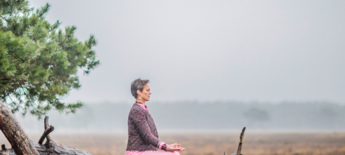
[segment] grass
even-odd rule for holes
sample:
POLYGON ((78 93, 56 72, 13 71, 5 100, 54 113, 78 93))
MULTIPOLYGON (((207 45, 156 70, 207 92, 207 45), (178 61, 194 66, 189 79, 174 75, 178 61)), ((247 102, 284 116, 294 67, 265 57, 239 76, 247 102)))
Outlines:
MULTIPOLYGON (((316 133, 316 132, 311 133, 293 132, 289 133, 285 132, 276 132, 272 133, 266 132, 259 132, 255 133, 245 133, 242 150, 243 155, 345 155, 345 133, 325 132, 316 133)), ((180 154, 183 155, 223 155, 225 150, 228 155, 234 153, 237 149, 240 133, 228 132, 191 132, 183 133, 181 132, 177 133, 160 133, 160 139, 168 143, 179 143, 187 149, 180 154)), ((124 155, 127 141, 127 134, 118 134, 112 133, 108 134, 104 133, 100 134, 60 134, 52 132, 51 137, 57 142, 66 145, 84 150, 95 155, 124 155)), ((30 139, 37 141, 40 135, 36 134, 29 134, 30 139)), ((4 136, 0 136, 0 140, 1 144, 5 143, 8 149, 9 145, 4 136)))

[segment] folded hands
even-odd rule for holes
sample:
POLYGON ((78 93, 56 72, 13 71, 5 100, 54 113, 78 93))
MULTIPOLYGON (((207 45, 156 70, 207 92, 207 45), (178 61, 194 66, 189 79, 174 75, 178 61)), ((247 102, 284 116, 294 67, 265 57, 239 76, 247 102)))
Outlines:
POLYGON ((182 151, 186 149, 182 147, 181 148, 180 144, 175 143, 173 144, 167 145, 166 151, 182 151))

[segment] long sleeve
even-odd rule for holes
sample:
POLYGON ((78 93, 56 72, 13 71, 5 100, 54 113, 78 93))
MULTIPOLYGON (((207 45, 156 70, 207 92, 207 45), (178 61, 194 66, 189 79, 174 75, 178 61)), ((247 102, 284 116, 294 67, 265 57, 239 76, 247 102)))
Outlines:
POLYGON ((131 112, 133 112, 135 113, 131 118, 133 122, 133 124, 136 130, 139 134, 142 139, 146 142, 158 148, 160 143, 159 139, 153 135, 146 119, 146 116, 143 110, 135 110, 131 112))

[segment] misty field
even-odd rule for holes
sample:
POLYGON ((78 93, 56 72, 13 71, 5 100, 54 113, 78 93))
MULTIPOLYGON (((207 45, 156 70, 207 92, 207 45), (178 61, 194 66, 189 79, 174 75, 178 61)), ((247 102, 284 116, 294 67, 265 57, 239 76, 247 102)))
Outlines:
MULTIPOLYGON (((345 133, 330 132, 312 133, 290 132, 266 132, 262 133, 258 132, 258 133, 245 133, 242 153, 245 155, 345 155, 345 133)), ((160 133, 160 139, 168 143, 179 142, 187 149, 180 154, 182 155, 223 155, 225 150, 228 155, 235 152, 238 145, 239 133, 231 132, 193 132, 179 133, 160 133)), ((58 134, 53 132, 51 136, 57 142, 84 150, 95 155, 124 155, 125 151, 127 136, 126 134, 103 133, 101 134, 58 134)), ((1 135, 0 140, 1 144, 5 143, 8 148, 9 146, 7 140, 1 135)), ((38 140, 39 136, 38 134, 29 134, 29 137, 34 140, 38 140)))

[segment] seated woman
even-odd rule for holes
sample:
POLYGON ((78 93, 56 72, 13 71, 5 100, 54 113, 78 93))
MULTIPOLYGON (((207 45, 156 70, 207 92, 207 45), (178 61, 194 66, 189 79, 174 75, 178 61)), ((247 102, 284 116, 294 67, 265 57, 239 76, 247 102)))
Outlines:
POLYGON ((149 80, 142 80, 139 78, 132 82, 131 87, 131 92, 135 99, 136 99, 136 103, 134 103, 129 113, 128 122, 128 140, 126 152, 126 155, 179 155, 179 151, 183 151, 185 149, 181 147, 180 148, 180 144, 174 144, 168 145, 164 142, 160 141, 158 138, 158 133, 154 122, 144 102, 149 101, 151 93, 150 88, 148 84, 149 80), (158 148, 164 151, 157 151, 158 148))

